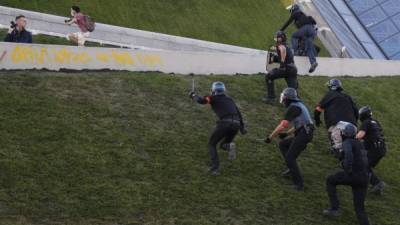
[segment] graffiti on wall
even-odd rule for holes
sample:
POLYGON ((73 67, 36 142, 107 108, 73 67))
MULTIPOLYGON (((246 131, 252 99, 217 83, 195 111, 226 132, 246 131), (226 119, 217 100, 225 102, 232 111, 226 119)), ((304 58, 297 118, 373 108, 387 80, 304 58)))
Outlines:
MULTIPOLYGON (((13 64, 17 64, 21 63, 33 65, 40 65, 52 63, 67 65, 78 65, 76 64, 86 65, 91 63, 114 64, 121 66, 135 66, 158 67, 163 66, 164 63, 160 55, 152 53, 144 53, 129 51, 123 51, 115 49, 109 49, 93 50, 89 51, 90 48, 81 49, 79 48, 74 49, 70 48, 59 48, 37 47, 25 45, 16 45, 10 52, 11 61, 13 64)), ((7 52, 6 50, 0 57, 1 61, 7 52)))

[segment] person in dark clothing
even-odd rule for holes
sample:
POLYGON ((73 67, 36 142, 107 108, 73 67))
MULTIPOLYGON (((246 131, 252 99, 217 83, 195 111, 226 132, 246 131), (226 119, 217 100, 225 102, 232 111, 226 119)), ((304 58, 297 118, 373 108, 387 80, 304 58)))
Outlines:
POLYGON ((15 21, 16 22, 11 25, 5 38, 4 39, 5 42, 26 43, 32 43, 32 36, 31 32, 30 32, 25 29, 26 25, 26 20, 25 16, 21 15, 20 15, 16 17, 15 21))
POLYGON ((317 106, 314 112, 314 118, 316 126, 319 127, 321 123, 320 115, 324 111, 324 117, 326 126, 328 129, 329 137, 332 143, 331 152, 335 154, 341 151, 342 147, 342 138, 340 132, 341 121, 348 122, 357 125, 358 115, 358 108, 350 96, 343 92, 342 84, 340 80, 332 79, 327 84, 329 90, 317 106))
POLYGON ((272 70, 265 76, 267 87, 267 98, 263 99, 267 103, 274 103, 276 98, 275 94, 274 81, 276 79, 284 78, 286 81, 288 87, 296 89, 298 88, 297 73, 297 69, 295 65, 292 51, 286 44, 286 40, 287 38, 285 33, 279 30, 275 35, 277 54, 275 55, 270 55, 271 59, 269 62, 279 63, 280 67, 272 70))
POLYGON ((295 190, 303 190, 304 186, 302 176, 296 160, 299 156, 306 148, 308 143, 312 142, 314 127, 313 122, 308 109, 299 98, 295 89, 291 88, 286 88, 281 95, 281 103, 285 105, 287 109, 284 119, 282 121, 265 141, 267 143, 271 143, 272 139, 279 135, 282 140, 280 141, 279 146, 281 152, 285 160, 288 169, 282 174, 285 176, 291 176, 293 180, 295 190), (287 133, 283 133, 284 130, 289 127, 290 122, 294 126, 287 133), (293 133, 294 137, 288 137, 293 133))
POLYGON ((385 187, 385 183, 378 178, 373 171, 373 168, 375 168, 383 157, 385 156, 386 152, 385 138, 384 137, 383 130, 380 124, 376 119, 372 118, 372 112, 370 107, 366 106, 359 109, 359 116, 362 123, 360 130, 357 135, 357 140, 364 140, 364 145, 368 153, 368 157, 370 178, 370 182, 372 186, 371 192, 373 193, 380 194, 385 187))
POLYGON ((354 208, 360 225, 368 225, 369 223, 368 217, 365 211, 364 201, 365 201, 368 184, 368 162, 365 150, 363 148, 362 143, 355 139, 357 132, 357 127, 350 123, 347 123, 341 131, 344 140, 343 143, 343 151, 341 157, 341 163, 344 171, 342 171, 330 176, 326 179, 327 190, 330 202, 330 208, 323 211, 324 216, 337 217, 340 215, 340 206, 337 194, 336 186, 341 185, 352 186, 354 208))
POLYGON ((212 175, 219 175, 219 160, 217 152, 217 144, 221 141, 220 148, 229 152, 228 157, 230 161, 236 159, 236 145, 232 142, 239 131, 243 134, 247 134, 242 116, 238 108, 232 99, 225 94, 225 85, 221 82, 214 82, 212 85, 212 95, 203 97, 198 96, 195 92, 190 92, 190 98, 200 104, 209 104, 219 119, 217 123, 216 127, 209 140, 209 152, 211 159, 211 163, 209 171, 212 175))
POLYGON ((298 55, 299 49, 299 40, 304 40, 305 44, 305 50, 310 62, 311 66, 309 70, 310 74, 314 72, 318 65, 316 58, 317 54, 317 50, 316 50, 314 45, 314 41, 317 35, 317 31, 315 27, 317 22, 310 16, 305 15, 301 10, 299 6, 295 4, 292 7, 290 11, 291 15, 288 21, 282 26, 281 31, 285 31, 288 26, 294 22, 295 25, 298 30, 292 34, 291 44, 296 56, 298 55))

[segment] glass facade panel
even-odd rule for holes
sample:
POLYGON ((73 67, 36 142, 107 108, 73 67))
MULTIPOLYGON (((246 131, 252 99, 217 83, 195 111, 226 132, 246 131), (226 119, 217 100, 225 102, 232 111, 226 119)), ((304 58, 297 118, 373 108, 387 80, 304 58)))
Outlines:
POLYGON ((390 0, 381 4, 381 6, 387 14, 388 16, 392 16, 399 13, 400 11, 400 1, 398 0, 390 0))
POLYGON ((358 14, 362 13, 372 8, 378 4, 375 0, 354 0, 350 1, 347 1, 353 10, 358 14))
POLYGON ((384 53, 391 59, 398 59, 400 55, 400 0, 343 0, 345 2, 358 18, 364 27, 370 34, 375 41, 381 48, 384 53))
POLYGON ((398 53, 400 53, 400 34, 398 34, 380 43, 381 46, 388 55, 391 56, 395 55, 398 53))
POLYGON ((365 27, 370 27, 382 21, 387 17, 384 11, 379 7, 376 7, 372 9, 367 11, 359 16, 359 18, 365 27))

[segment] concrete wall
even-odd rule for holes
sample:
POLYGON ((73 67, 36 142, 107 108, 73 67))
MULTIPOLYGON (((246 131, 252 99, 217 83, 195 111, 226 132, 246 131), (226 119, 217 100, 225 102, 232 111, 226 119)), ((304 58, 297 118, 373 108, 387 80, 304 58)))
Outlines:
POLYGON ((188 74, 192 73, 201 74, 234 74, 238 73, 249 74, 259 73, 265 70, 265 62, 266 56, 262 57, 258 54, 254 55, 223 53, 191 52, 183 51, 158 51, 104 48, 95 48, 49 45, 37 45, 6 43, 0 41, 0 69, 10 70, 23 69, 45 69, 57 71, 61 69, 82 70, 86 69, 91 70, 99 70, 103 69, 137 71, 160 71, 166 73, 171 73, 188 74))
MULTIPOLYGON (((98 23, 96 23, 96 30, 91 35, 89 41, 109 43, 118 43, 119 45, 133 48, 150 49, 156 49, 186 51, 219 52, 255 54, 259 53, 264 54, 265 52, 259 50, 211 42, 163 34, 114 26, 98 23)), ((75 25, 71 26, 65 25, 64 20, 68 18, 53 15, 18 9, 0 6, 0 25, 9 26, 11 20, 15 20, 15 16, 22 14, 26 16, 28 21, 28 29, 34 30, 38 33, 42 33, 48 35, 61 36, 65 36, 69 33, 78 31, 78 27, 75 25)), ((66 9, 66 16, 69 11, 69 9, 66 9)))
MULTIPOLYGON (((191 74, 224 74, 228 75, 241 74, 250 74, 265 73, 266 59, 266 55, 256 54, 252 55, 244 54, 200 52, 176 51, 154 50, 141 50, 102 48, 94 48, 50 45, 20 44, 8 43, 0 42, 0 69, 6 70, 29 69, 45 69, 57 71, 61 69, 82 70, 99 70, 103 69, 137 71, 160 71, 166 73, 191 74)), ((362 59, 317 58, 320 65, 313 75, 336 76, 387 76, 400 75, 400 61, 372 60, 362 59)), ((295 58, 299 71, 299 75, 308 75, 309 63, 307 58, 301 57, 295 58)))

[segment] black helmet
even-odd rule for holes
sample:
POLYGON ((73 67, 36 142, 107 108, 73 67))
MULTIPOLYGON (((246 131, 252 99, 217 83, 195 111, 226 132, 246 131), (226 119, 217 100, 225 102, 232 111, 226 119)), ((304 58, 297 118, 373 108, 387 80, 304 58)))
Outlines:
POLYGON ((329 89, 334 91, 338 91, 343 90, 341 81, 337 79, 332 79, 330 80, 326 83, 326 84, 329 89))
POLYGON ((286 43, 287 39, 286 33, 283 31, 280 30, 276 32, 274 36, 275 41, 278 41, 278 38, 281 38, 282 39, 282 43, 286 43))
POLYGON ((360 107, 359 114, 360 120, 363 121, 367 119, 372 117, 372 111, 370 107, 369 106, 365 106, 361 108, 360 107))
POLYGON ((301 11, 299 5, 295 4, 293 4, 290 10, 290 13, 293 14, 299 11, 301 11))
POLYGON ((340 121, 338 125, 337 125, 338 127, 341 131, 342 136, 350 138, 354 138, 357 134, 357 127, 351 123, 347 122, 340 121))
POLYGON ((298 95, 296 89, 292 88, 285 88, 281 94, 280 101, 281 104, 283 104, 287 103, 288 100, 293 101, 300 101, 300 98, 299 100, 298 95))

